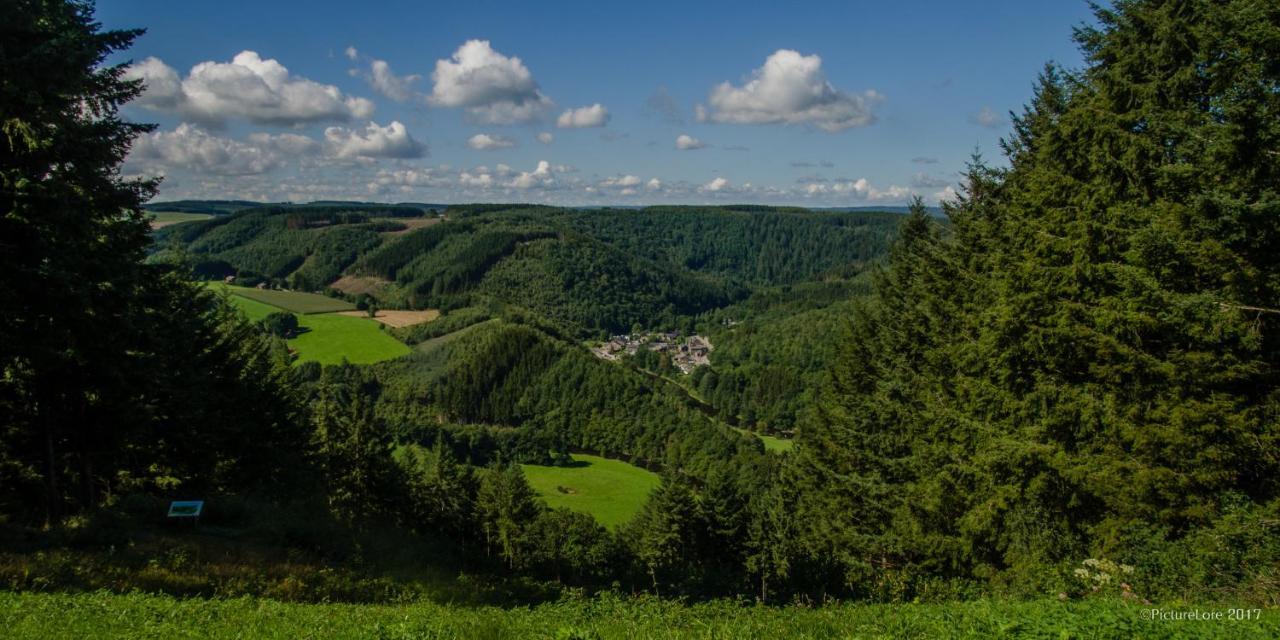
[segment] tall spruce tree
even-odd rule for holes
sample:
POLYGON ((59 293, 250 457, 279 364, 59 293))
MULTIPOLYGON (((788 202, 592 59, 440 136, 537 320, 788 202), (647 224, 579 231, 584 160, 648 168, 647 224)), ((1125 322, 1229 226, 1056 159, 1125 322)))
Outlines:
POLYGON ((67 512, 94 508, 110 495, 133 490, 198 493, 245 489, 260 477, 288 467, 299 449, 295 408, 285 390, 280 364, 265 355, 264 343, 237 316, 227 314, 215 296, 189 283, 170 267, 142 264, 151 229, 140 205, 155 193, 157 181, 123 178, 118 171, 132 140, 152 127, 122 121, 118 109, 142 90, 141 82, 124 79, 125 64, 103 65, 108 56, 127 47, 142 31, 100 31, 89 3, 60 0, 17 0, 5 4, 0 34, 0 511, 17 521, 56 524, 67 512))

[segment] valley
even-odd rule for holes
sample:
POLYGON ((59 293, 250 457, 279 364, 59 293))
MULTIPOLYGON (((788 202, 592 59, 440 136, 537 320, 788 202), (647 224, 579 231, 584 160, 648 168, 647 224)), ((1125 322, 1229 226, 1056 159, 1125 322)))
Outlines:
POLYGON ((172 3, 17 0, 0 25, 0 637, 13 638, 882 638, 1271 638, 1280 633, 1280 40, 1280 4, 1256 0, 1123 0, 1094 4, 825 3, 726 9, 701 3, 568 9, 508 3, 412 3, 358 12, 283 0, 268 7, 230 0, 198 11, 172 3))

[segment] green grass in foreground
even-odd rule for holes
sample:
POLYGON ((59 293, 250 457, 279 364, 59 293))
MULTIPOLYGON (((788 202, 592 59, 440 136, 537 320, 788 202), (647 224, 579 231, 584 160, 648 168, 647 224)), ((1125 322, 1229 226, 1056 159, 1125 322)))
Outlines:
POLYGON ((154 212, 147 212, 152 214, 152 228, 160 228, 174 224, 199 220, 204 220, 213 217, 209 214, 168 211, 156 211, 154 212))
MULTIPOLYGON (((343 359, 356 364, 367 364, 395 358, 410 352, 410 348, 386 333, 377 322, 366 318, 324 314, 298 315, 299 326, 305 330, 287 343, 298 353, 297 362, 315 361, 324 364, 339 364, 343 359)), ((232 295, 227 297, 250 321, 257 321, 274 312, 280 312, 281 308, 238 294, 241 288, 229 288, 232 295)))
POLYGON ((623 462, 590 455, 575 454, 571 457, 579 464, 569 467, 522 465, 529 483, 551 507, 563 507, 592 515, 603 525, 614 528, 630 520, 640 509, 649 495, 659 485, 659 476, 649 471, 623 462))
POLYGON ((250 288, 218 283, 211 286, 224 287, 232 294, 274 306, 289 311, 300 314, 315 314, 354 310, 355 306, 347 301, 311 293, 250 288))
MULTIPOLYGON (((1280 611, 1263 609, 1261 620, 1235 621, 1148 620, 1150 607, 1111 600, 1072 601, 980 601, 939 604, 872 605, 838 605, 814 608, 745 606, 726 601, 690 605, 647 598, 630 599, 613 596, 566 600, 527 608, 457 607, 423 602, 399 605, 295 604, 256 598, 214 599, 183 599, 138 593, 119 595, 101 592, 74 595, 0 592, 0 627, 10 640, 77 638, 346 638, 412 639, 457 638, 583 639, 710 638, 756 639, 805 638, 1124 638, 1280 638, 1280 611)), ((1225 619, 1227 607, 1180 607, 1179 611, 1221 612, 1225 619)))

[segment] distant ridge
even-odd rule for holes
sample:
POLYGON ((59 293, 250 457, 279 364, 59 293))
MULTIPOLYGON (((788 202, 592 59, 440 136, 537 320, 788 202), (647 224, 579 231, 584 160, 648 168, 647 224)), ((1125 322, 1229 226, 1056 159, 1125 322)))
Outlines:
MULTIPOLYGON (((152 202, 142 206, 147 211, 169 211, 218 215, 229 214, 244 209, 265 206, 296 207, 339 206, 368 206, 389 205, 441 210, 452 207, 476 206, 472 203, 458 203, 452 204, 413 202, 388 203, 371 201, 339 200, 321 200, 304 203, 282 202, 261 202, 242 200, 178 200, 163 202, 152 202)), ((854 213, 877 212, 906 214, 910 208, 904 205, 833 207, 806 207, 786 205, 736 204, 724 205, 692 205, 620 205, 555 207, 570 210, 640 210, 651 206, 693 208, 705 207, 741 211, 783 211, 841 212, 854 213)), ((939 217, 943 216, 943 209, 938 206, 925 207, 930 214, 939 217)), ((490 203, 496 206, 526 207, 531 205, 513 203, 490 203)))

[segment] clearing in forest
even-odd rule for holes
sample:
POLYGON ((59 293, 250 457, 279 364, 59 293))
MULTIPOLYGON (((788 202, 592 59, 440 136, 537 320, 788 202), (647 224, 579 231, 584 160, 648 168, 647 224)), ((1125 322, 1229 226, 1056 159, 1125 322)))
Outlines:
POLYGON ((572 454, 573 466, 521 465, 530 484, 550 507, 563 507, 591 515, 606 527, 616 528, 632 519, 659 483, 659 475, 624 462, 586 454, 572 454))

